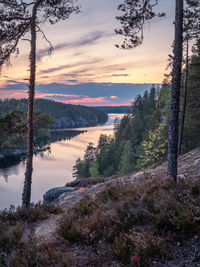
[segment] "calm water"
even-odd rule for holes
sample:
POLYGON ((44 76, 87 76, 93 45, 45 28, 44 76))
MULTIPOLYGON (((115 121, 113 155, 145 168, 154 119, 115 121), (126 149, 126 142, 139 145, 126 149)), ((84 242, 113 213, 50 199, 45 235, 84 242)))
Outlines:
MULTIPOLYGON (((54 132, 50 151, 43 152, 35 156, 34 157, 34 167, 32 183, 32 190, 31 201, 36 202, 42 199, 43 194, 50 188, 62 186, 73 180, 72 173, 72 169, 77 158, 83 156, 88 143, 93 142, 96 146, 100 134, 113 134, 113 122, 116 117, 121 117, 124 115, 118 114, 110 114, 108 122, 103 126, 84 128, 67 131, 60 131, 54 132)), ((25 161, 18 163, 16 163, 9 167, 0 169, 0 209, 6 208, 12 205, 21 205, 21 196, 23 187, 25 168, 25 161)))

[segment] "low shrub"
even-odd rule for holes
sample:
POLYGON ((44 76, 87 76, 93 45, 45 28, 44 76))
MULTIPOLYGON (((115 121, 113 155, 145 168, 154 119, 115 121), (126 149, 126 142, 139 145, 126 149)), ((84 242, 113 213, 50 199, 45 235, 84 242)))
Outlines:
POLYGON ((33 204, 33 203, 28 207, 24 206, 15 208, 14 206, 10 206, 10 207, 11 208, 0 211, 0 222, 8 222, 12 224, 13 224, 20 221, 21 222, 25 222, 30 223, 34 222, 38 220, 44 220, 48 218, 50 214, 57 214, 62 212, 62 211, 61 207, 53 205, 47 204, 42 204, 40 201, 39 203, 33 204))
POLYGON ((10 224, 2 223, 0 225, 0 252, 4 252, 8 254, 10 254, 15 247, 17 246, 21 239, 23 233, 24 225, 20 223, 17 223, 15 227, 10 228, 9 225, 10 224))
POLYGON ((62 218, 59 225, 59 234, 65 238, 69 242, 80 242, 88 244, 98 244, 102 242, 108 243, 112 248, 113 253, 116 258, 124 262, 130 262, 131 255, 138 255, 144 263, 146 258, 157 257, 167 254, 169 242, 173 242, 179 235, 183 238, 200 231, 199 222, 200 224, 199 192, 200 178, 195 180, 189 178, 179 181, 178 187, 170 178, 163 176, 162 178, 158 177, 144 179, 142 183, 135 185, 128 184, 109 186, 94 197, 85 197, 73 207, 68 210, 62 218), (169 234, 171 238, 167 241, 169 234))
POLYGON ((124 263, 130 263, 131 257, 131 255, 134 255, 134 243, 131 237, 131 236, 126 233, 122 232, 119 236, 116 236, 115 241, 112 247, 113 254, 115 255, 117 259, 118 259, 124 263))
POLYGON ((82 220, 83 219, 95 213, 95 211, 99 208, 97 203, 94 200, 87 196, 83 198, 76 204, 64 214, 60 221, 58 233, 67 240, 73 242, 77 241, 81 241, 83 239, 84 233, 82 236, 81 231, 80 222, 83 223, 82 220))
POLYGON ((139 255, 144 262, 146 258, 151 257, 159 257, 165 255, 167 250, 167 244, 165 239, 158 236, 155 236, 152 232, 146 231, 142 231, 144 232, 135 233, 132 238, 133 239, 134 247, 134 253, 135 255, 139 255))
POLYGON ((34 240, 30 239, 29 241, 25 243, 21 243, 18 247, 8 258, 9 263, 10 265, 8 266, 25 267, 35 266, 39 267, 50 266, 67 267, 71 266, 70 263, 67 263, 66 257, 63 253, 55 251, 56 250, 44 244, 38 246, 34 240))
POLYGON ((118 201, 123 194, 124 192, 119 187, 115 186, 108 186, 108 187, 97 195, 98 200, 101 202, 105 203, 109 201, 118 201))
POLYGON ((128 234, 123 232, 117 237, 116 238, 114 243, 112 247, 113 253, 119 260, 125 263, 130 263, 131 261, 132 256, 136 255, 140 260, 140 264, 145 264, 146 260, 150 257, 161 257, 166 254, 167 249, 167 245, 165 239, 158 237, 157 237, 152 234, 154 233, 142 231, 144 232, 138 232, 130 233, 128 234))
MULTIPOLYGON (((49 253, 48 249, 40 248, 30 240, 25 244, 21 242, 23 234, 25 223, 28 224, 35 222, 38 220, 43 220, 48 218, 51 213, 56 214, 61 212, 62 210, 60 207, 56 206, 38 203, 39 204, 31 204, 28 208, 24 206, 16 208, 13 206, 0 212, 0 266, 4 267, 11 266, 21 267, 38 266, 55 266, 53 263, 54 258, 54 253, 49 253)), ((58 265, 61 266, 67 266, 65 265, 58 265)), ((61 260, 57 260, 58 263, 61 260)))
MULTIPOLYGON (((76 179, 73 181, 66 184, 67 187, 78 187, 76 188, 85 187, 90 187, 90 186, 106 182, 107 180, 111 180, 111 178, 111 177, 105 178, 107 177, 98 177, 92 178, 94 177, 90 177, 88 178, 76 179)), ((113 177, 112 178, 116 178, 117 177, 113 177)))

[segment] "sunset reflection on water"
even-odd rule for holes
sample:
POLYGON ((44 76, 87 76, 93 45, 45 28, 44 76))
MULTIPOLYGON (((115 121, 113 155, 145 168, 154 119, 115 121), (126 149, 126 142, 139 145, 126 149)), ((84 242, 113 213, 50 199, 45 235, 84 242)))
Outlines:
MULTIPOLYGON (((50 151, 43 152, 34 157, 34 167, 32 183, 32 193, 31 200, 35 202, 41 200, 42 200, 42 195, 50 188, 62 186, 74 179, 72 176, 72 169, 77 158, 83 156, 88 143, 92 142, 96 145, 98 141, 100 134, 106 134, 108 135, 113 133, 113 123, 116 117, 121 118, 124 114, 109 114, 109 121, 105 125, 78 129, 75 130, 85 131, 69 140, 65 140, 52 143, 50 151)), ((21 162, 20 164, 9 167, 8 168, 0 169, 0 209, 8 207, 12 204, 17 205, 21 205, 21 195, 23 187, 25 168, 25 162, 21 162)))

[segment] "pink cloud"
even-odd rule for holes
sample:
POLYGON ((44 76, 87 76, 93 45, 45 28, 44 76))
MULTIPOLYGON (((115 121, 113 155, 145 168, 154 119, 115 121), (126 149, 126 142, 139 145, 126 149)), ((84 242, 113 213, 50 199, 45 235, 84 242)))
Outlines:
POLYGON ((63 97, 68 98, 66 97, 72 98, 76 98, 87 97, 89 97, 85 95, 81 95, 65 94, 57 94, 37 93, 36 91, 36 97, 41 98, 49 98, 50 100, 51 96, 53 100, 55 96, 56 97, 63 97))
POLYGON ((129 106, 130 104, 130 102, 113 103, 112 101, 109 101, 107 97, 100 97, 94 98, 84 97, 86 98, 76 99, 68 100, 58 101, 60 102, 68 104, 68 103, 73 104, 79 104, 91 106, 125 106, 123 105, 129 106))
POLYGON ((95 98, 83 97, 85 98, 77 99, 67 100, 61 101, 59 102, 68 103, 78 104, 81 103, 79 104, 83 103, 86 104, 95 103, 93 104, 98 103, 107 103, 108 101, 107 102, 106 97, 99 97, 95 98))
POLYGON ((27 98, 27 91, 25 90, 0 90, 0 97, 1 99, 12 98, 20 99, 21 98, 27 98))

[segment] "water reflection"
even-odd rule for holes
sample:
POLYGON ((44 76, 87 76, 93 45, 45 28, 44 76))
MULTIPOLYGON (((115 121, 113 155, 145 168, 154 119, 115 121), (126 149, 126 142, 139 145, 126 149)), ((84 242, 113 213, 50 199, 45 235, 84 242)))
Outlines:
POLYGON ((19 173, 18 166, 13 166, 13 168, 6 168, 0 169, 0 176, 2 176, 5 180, 8 184, 8 177, 12 175, 16 175, 16 177, 19 173))
MULTIPOLYGON (((72 169, 77 158, 83 156, 88 143, 93 142, 96 146, 100 134, 112 134, 113 128, 113 122, 117 115, 111 117, 107 124, 103 126, 92 127, 70 130, 61 130, 53 132, 48 136, 40 140, 41 144, 49 145, 51 142, 50 149, 43 151, 36 155, 34 155, 33 164, 32 192, 31 201, 38 201, 42 199, 42 195, 50 188, 64 185, 68 182, 73 180, 72 173, 72 169)), ((23 187, 25 168, 25 161, 20 158, 12 159, 8 160, 8 158, 5 163, 4 168, 0 168, 0 186, 0 209, 7 207, 11 204, 17 205, 21 203, 21 196, 23 187)))
POLYGON ((86 132, 86 130, 59 130, 55 131, 52 131, 50 137, 50 142, 53 143, 53 142, 69 140, 73 138, 78 135, 82 134, 86 132))
MULTIPOLYGON (((45 152, 49 152, 46 154, 50 155, 51 153, 51 148, 49 145, 56 142, 61 141, 69 140, 80 134, 82 134, 87 131, 83 130, 58 130, 56 131, 52 131, 47 135, 41 136, 37 138, 37 147, 39 151, 35 153, 41 157, 41 158, 44 157, 45 152)), ((10 156, 4 157, 4 158, 0 160, 0 176, 5 176, 7 181, 9 175, 15 174, 18 175, 17 166, 14 166, 19 164, 25 160, 25 156, 19 155, 12 155, 10 156), (12 171, 10 171, 15 173, 7 174, 1 174, 1 172, 6 172, 10 166, 13 166, 12 171)))
POLYGON ((8 168, 11 166, 14 166, 19 164, 24 158, 22 156, 12 155, 14 156, 9 156, 5 157, 2 159, 0 161, 0 176, 1 174, 2 169, 1 171, 1 169, 8 168))

